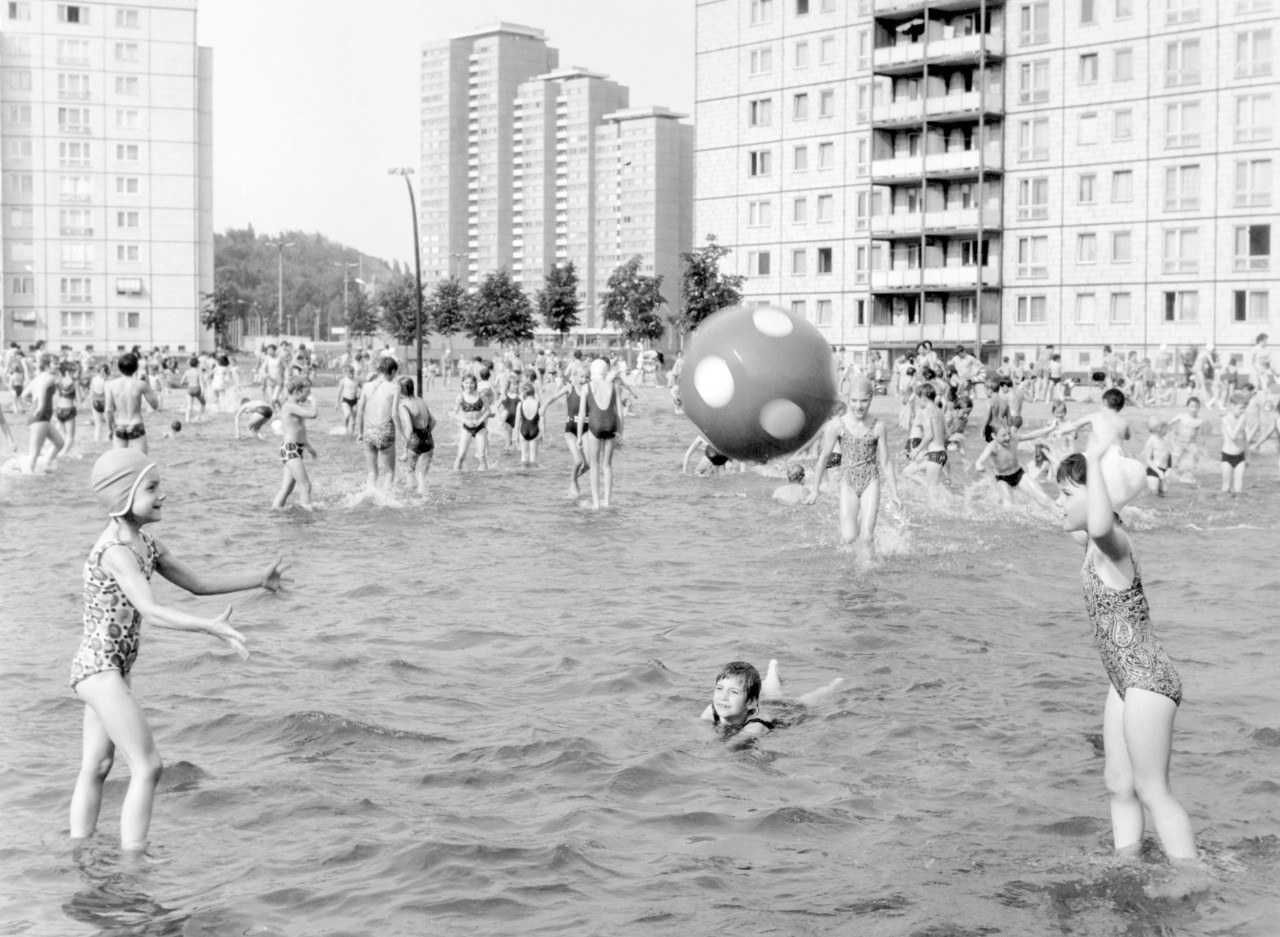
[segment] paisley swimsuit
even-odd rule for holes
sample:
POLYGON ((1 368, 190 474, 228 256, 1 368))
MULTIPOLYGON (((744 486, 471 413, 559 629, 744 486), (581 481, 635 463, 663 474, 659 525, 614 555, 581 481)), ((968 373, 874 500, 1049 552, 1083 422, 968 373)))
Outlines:
MULTIPOLYGON (((86 561, 83 573, 84 612, 82 643, 72 662, 70 683, 72 687, 85 678, 104 671, 118 670, 123 678, 128 675, 136 659, 140 642, 141 613, 132 606, 116 579, 102 569, 100 563, 103 552, 110 547, 123 544, 118 540, 111 540, 94 550, 86 561)), ((158 557, 158 550, 153 539, 147 533, 140 533, 145 549, 145 557, 134 556, 149 582, 158 557)))
POLYGON ((1182 695, 1180 677, 1169 658, 1156 639, 1136 559, 1131 556, 1134 570, 1133 582, 1123 590, 1112 589, 1101 581, 1095 570, 1092 551, 1088 551, 1082 570, 1082 577, 1086 608, 1093 625, 1102 660, 1111 682, 1122 699, 1129 688, 1136 687, 1168 697, 1179 705, 1182 695))

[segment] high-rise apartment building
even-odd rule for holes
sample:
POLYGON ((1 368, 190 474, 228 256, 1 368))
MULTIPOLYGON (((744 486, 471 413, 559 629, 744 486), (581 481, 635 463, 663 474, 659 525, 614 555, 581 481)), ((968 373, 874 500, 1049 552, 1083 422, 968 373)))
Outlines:
POLYGON ((422 155, 420 194, 421 245, 424 274, 432 279, 454 275, 472 288, 491 271, 506 267, 531 299, 542 288, 549 268, 572 261, 578 276, 582 326, 601 328, 601 295, 614 268, 639 254, 644 274, 665 276, 673 314, 677 306, 680 252, 690 249, 692 234, 692 128, 663 107, 631 108, 628 88, 586 68, 559 68, 558 54, 540 30, 503 22, 454 39, 424 44, 422 51, 422 155))
POLYGON ((213 290, 211 51, 196 46, 196 0, 136 0, 126 3, 64 3, 18 0, 0 5, 0 149, 4 298, 0 340, 28 346, 44 340, 51 349, 69 348, 111 355, 136 345, 188 352, 212 346, 212 336, 200 323, 201 295, 213 290))
POLYGON ((801 311, 836 343, 892 351, 926 339, 1016 357, 1053 343, 1071 372, 1097 365, 1103 343, 1149 355, 1162 344, 1183 349, 1208 342, 1240 355, 1275 313, 1278 282, 1270 245, 1277 150, 1273 34, 1280 20, 1273 0, 698 0, 696 230, 734 248, 729 269, 747 275, 746 296, 801 311))

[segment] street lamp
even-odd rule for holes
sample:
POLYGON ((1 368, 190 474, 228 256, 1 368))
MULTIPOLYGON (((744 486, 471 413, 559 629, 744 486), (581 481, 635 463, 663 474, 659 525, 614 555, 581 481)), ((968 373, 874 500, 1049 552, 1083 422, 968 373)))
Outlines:
POLYGON ((281 240, 276 242, 265 242, 270 246, 278 247, 278 327, 277 332, 278 338, 283 331, 284 327, 283 300, 283 248, 295 246, 295 242, 285 242, 281 240))
MULTIPOLYGON (((331 262, 332 265, 343 268, 343 288, 344 286, 343 299, 344 326, 349 315, 348 296, 349 270, 352 267, 360 267, 360 261, 355 262, 331 262)), ((330 338, 332 337, 330 332, 330 338)))
POLYGON ((387 174, 404 176, 412 211, 416 293, 416 318, 415 325, 417 360, 416 379, 415 386, 419 395, 423 393, 422 321, 423 317, 422 300, 422 289, 418 224, 415 199, 409 176, 413 174, 413 169, 409 167, 390 168, 387 174))

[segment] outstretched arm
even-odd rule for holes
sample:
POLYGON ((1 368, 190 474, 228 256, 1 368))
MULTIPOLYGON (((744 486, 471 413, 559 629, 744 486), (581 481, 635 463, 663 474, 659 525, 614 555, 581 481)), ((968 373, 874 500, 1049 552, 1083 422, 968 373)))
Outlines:
POLYGON ((699 434, 695 439, 686 452, 683 460, 682 473, 687 474, 689 469, 689 463, 694 452, 700 445, 706 443, 699 434))
POLYGON ((278 591, 282 575, 286 566, 282 555, 264 570, 236 573, 216 573, 199 572, 177 558, 157 542, 158 555, 156 571, 166 579, 189 592, 198 595, 222 594, 258 588, 273 592, 278 591))

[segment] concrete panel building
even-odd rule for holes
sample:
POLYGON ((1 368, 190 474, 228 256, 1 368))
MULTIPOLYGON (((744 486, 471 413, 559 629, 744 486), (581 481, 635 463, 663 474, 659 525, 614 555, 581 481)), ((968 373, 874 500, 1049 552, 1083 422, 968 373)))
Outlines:
POLYGON ((1275 313, 1277 282, 1270 249, 1276 145, 1274 35, 1280 19, 1274 0, 847 0, 699 0, 697 24, 697 178, 695 240, 711 232, 733 249, 729 269, 747 276, 746 296, 801 311, 836 344, 894 352, 923 340, 976 347, 987 357, 1027 356, 1047 342, 1059 347, 1069 370, 1087 370, 1099 362, 1102 343, 1152 356, 1161 344, 1185 350, 1207 342, 1240 356, 1275 313))
POLYGON ((183 352, 212 347, 212 336, 200 323, 201 296, 213 289, 211 52, 196 45, 196 0, 80 4, 22 0, 5 4, 0 25, 0 147, 4 296, 0 340, 28 347, 43 340, 52 350, 66 348, 110 355, 137 345, 183 352))

